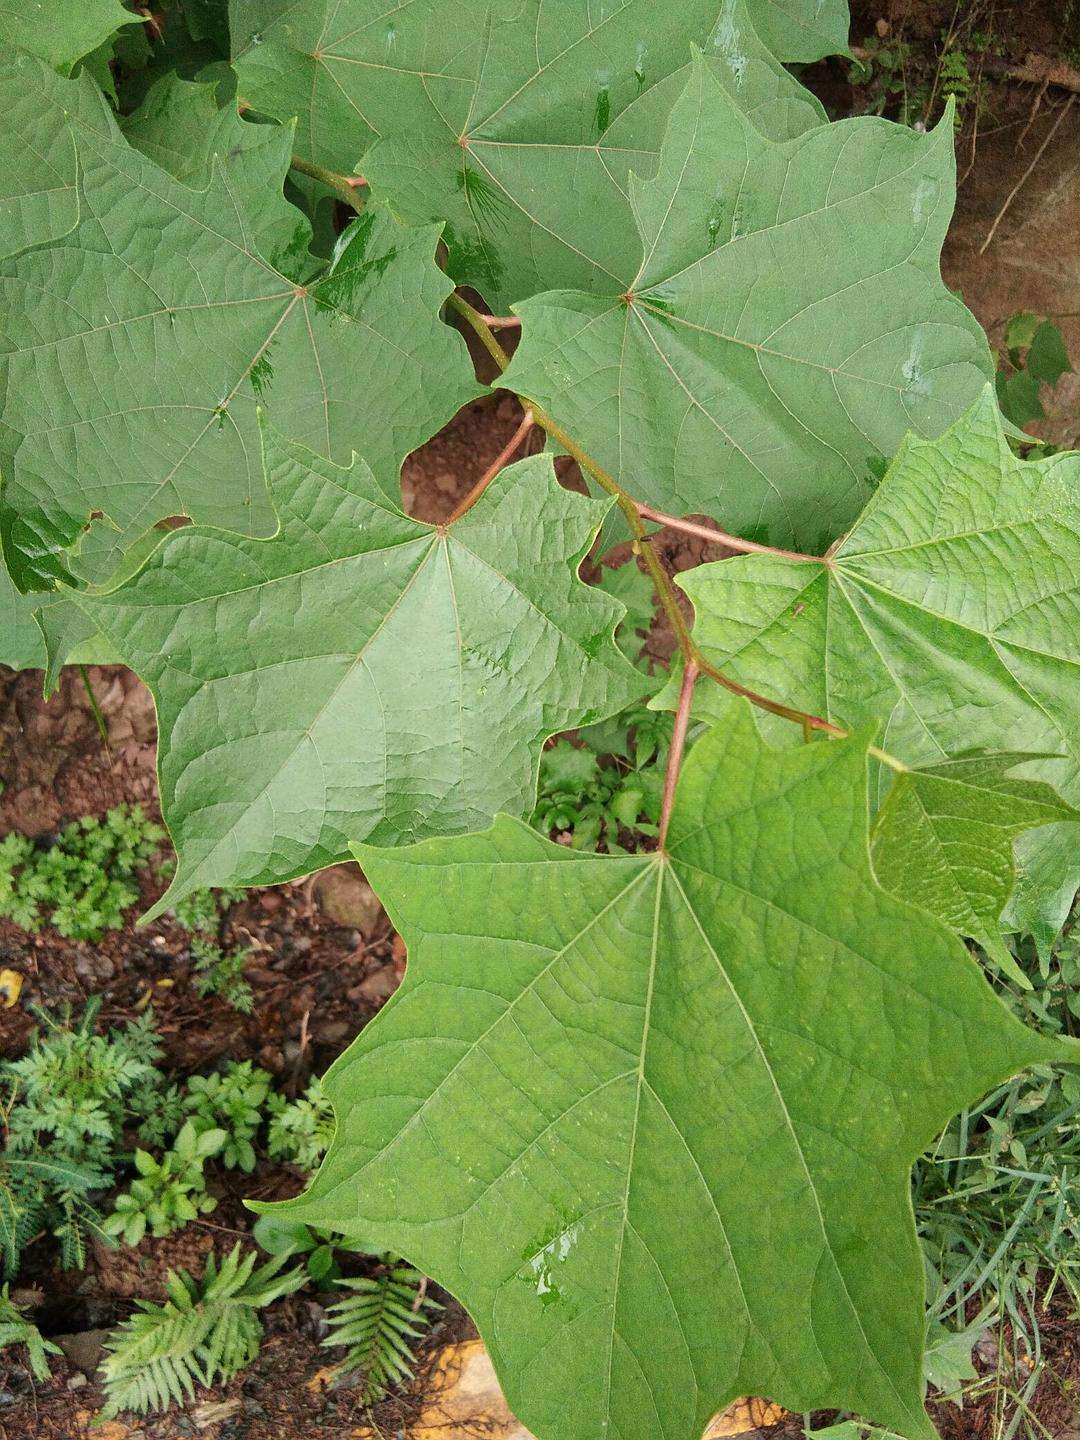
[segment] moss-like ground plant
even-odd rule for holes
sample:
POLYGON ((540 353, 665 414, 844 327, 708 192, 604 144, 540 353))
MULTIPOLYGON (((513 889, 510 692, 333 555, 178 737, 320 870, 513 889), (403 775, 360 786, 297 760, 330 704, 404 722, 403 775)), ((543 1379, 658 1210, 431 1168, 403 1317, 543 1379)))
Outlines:
POLYGON ((795 1410, 839 1407, 912 1440, 934 1435, 924 1406, 925 1276, 909 1198, 911 1166, 950 1121, 1033 1067, 1040 1081, 1080 1059, 1074 1035, 1025 1025, 999 992, 1027 979, 1004 935, 1025 931, 1050 955, 1076 889, 1078 455, 1017 458, 999 412, 986 336, 939 274, 955 189, 954 100, 927 133, 868 116, 834 123, 785 67, 844 49, 843 0, 629 0, 617 7, 462 0, 450 25, 438 0, 387 11, 374 0, 231 0, 229 80, 199 87, 165 75, 132 105, 119 67, 71 67, 132 17, 103 2, 50 27, 16 13, 0 20, 0 86, 15 137, 1 228, 0 536, 11 619, 4 656, 45 655, 49 677, 96 645, 143 677, 158 707, 160 800, 178 862, 157 914, 201 889, 282 883, 355 855, 408 945, 404 985, 325 1079, 336 1122, 320 1171, 287 1216, 404 1258, 465 1302, 487 1343, 511 1406, 540 1440, 694 1440, 729 1397, 765 1393, 795 1410), (600 854, 555 843, 530 828, 544 744, 649 699, 674 713, 665 767, 648 852, 600 854), (562 486, 547 451, 486 471, 436 525, 402 510, 401 461, 482 392, 460 330, 470 330, 524 417, 581 470, 589 496, 562 486), (664 690, 620 650, 621 601, 578 575, 585 554, 627 538, 653 586, 677 653, 664 690), (652 534, 658 524, 725 543, 729 558, 672 577, 652 534))

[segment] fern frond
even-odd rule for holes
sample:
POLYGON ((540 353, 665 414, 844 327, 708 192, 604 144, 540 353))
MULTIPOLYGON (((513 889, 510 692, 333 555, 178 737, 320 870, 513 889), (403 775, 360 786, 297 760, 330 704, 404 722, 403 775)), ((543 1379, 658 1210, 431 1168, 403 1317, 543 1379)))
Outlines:
POLYGON ((415 1346, 431 1323, 431 1313, 442 1307, 420 1291, 421 1273, 392 1256, 384 1256, 385 1271, 375 1277, 341 1279, 338 1283, 356 1292, 326 1309, 329 1332, 322 1342, 323 1346, 348 1347, 345 1357, 336 1368, 337 1376, 360 1370, 364 1376, 363 1395, 368 1404, 380 1401, 390 1388, 411 1378, 415 1361, 415 1346))
POLYGON ((219 1265, 213 1253, 208 1257, 201 1282, 196 1282, 186 1271, 169 1272, 166 1283, 167 1300, 161 1305, 139 1300, 138 1310, 109 1335, 101 1368, 106 1394, 102 1418, 110 1418, 125 1410, 141 1413, 160 1411, 194 1398, 196 1385, 208 1386, 231 1378, 257 1355, 263 1329, 256 1312, 275 1299, 300 1287, 307 1277, 301 1267, 280 1274, 284 1256, 255 1269, 256 1252, 242 1255, 238 1243, 219 1265))
POLYGON ((20 1309, 9 1297, 9 1287, 6 1282, 0 1292, 0 1350, 15 1344, 24 1344, 27 1348, 29 1365, 34 1378, 41 1382, 50 1378, 51 1374, 47 1359, 49 1353, 58 1355, 62 1353, 59 1346, 43 1337, 35 1324, 26 1318, 20 1309))

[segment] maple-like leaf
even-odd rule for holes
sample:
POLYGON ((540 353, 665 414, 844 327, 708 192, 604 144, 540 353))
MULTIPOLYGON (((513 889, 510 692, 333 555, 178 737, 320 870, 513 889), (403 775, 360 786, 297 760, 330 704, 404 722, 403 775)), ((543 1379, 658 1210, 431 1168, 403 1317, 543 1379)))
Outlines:
POLYGON ((404 985, 331 1070, 325 1083, 338 1120, 333 1145, 311 1188, 283 1213, 401 1253, 464 1301, 485 1339, 513 1410, 541 1440, 698 1440, 711 1413, 739 1394, 765 1395, 796 1411, 848 1408, 915 1440, 936 1435, 920 1404, 924 1280, 909 1196, 909 1166, 953 1113, 1026 1064, 1077 1055, 1073 1045, 1026 1030, 996 998, 960 942, 927 913, 884 892, 870 872, 866 813, 867 736, 777 752, 764 745, 742 701, 692 749, 681 776, 665 854, 617 858, 576 854, 501 816, 489 832, 391 851, 357 845, 356 855, 409 947, 404 985))
MULTIPOLYGON (((226 166, 240 153, 266 145, 278 135, 275 126, 244 123, 232 101, 223 103, 220 84, 188 81, 171 71, 152 84, 136 110, 118 120, 127 141, 178 180, 197 186, 215 156, 226 166)), ((267 158, 271 168, 269 178, 280 179, 279 158, 271 151, 267 158)))
POLYGON ((867 117, 820 126, 781 144, 760 134, 700 60, 669 121, 658 173, 647 183, 631 182, 638 264, 634 280, 601 296, 569 291, 541 295, 515 307, 523 320, 523 340, 501 382, 543 406, 637 498, 670 513, 709 513, 738 535, 783 546, 813 547, 852 520, 871 493, 876 462, 894 452, 906 430, 936 435, 974 399, 993 369, 985 338, 975 319, 941 282, 938 259, 954 198, 953 125, 949 116, 929 135, 867 117))
POLYGON ((1013 841, 1025 831, 1055 822, 1079 820, 1080 815, 1044 782, 1028 780, 1010 774, 1019 764, 1044 757, 1018 754, 961 757, 898 774, 875 820, 871 845, 875 874, 886 889, 928 910, 960 934, 976 940, 1004 973, 1026 990, 1032 986, 1004 946, 998 922, 1015 880, 1013 841))
POLYGON ((83 125, 110 137, 117 134, 116 124, 103 96, 87 75, 68 81, 40 59, 0 47, 0 109, 4 115, 5 145, 0 157, 0 257, 63 236, 75 226, 78 217, 77 172, 73 124, 83 125))
MULTIPOLYGON (((696 608, 695 637, 709 659, 741 683, 847 728, 875 719, 883 723, 882 746, 912 766, 933 765, 973 750, 1033 752, 1069 757, 1028 764, 1025 774, 1050 781, 1070 805, 1080 802, 1080 732, 1077 683, 1080 652, 1080 453, 1062 453, 1040 461, 1019 461, 1008 448, 991 388, 937 441, 908 437, 866 510, 826 562, 800 563, 770 556, 743 556, 700 567, 678 578, 696 608)), ((1052 824, 1018 840, 1017 853, 1040 874, 1036 887, 1021 874, 1023 928, 1035 928, 1044 944, 1060 927, 1080 879, 1073 827, 1052 824)))
POLYGON ((253 106, 283 120, 297 115, 299 153, 336 171, 361 171, 404 218, 414 222, 445 220, 451 274, 476 287, 497 310, 540 290, 571 285, 588 290, 624 289, 636 269, 637 255, 627 183, 630 170, 649 175, 655 167, 666 117, 687 73, 692 41, 706 46, 713 74, 757 125, 784 139, 825 120, 824 110, 783 68, 755 32, 750 16, 790 39, 779 57, 806 59, 845 44, 846 3, 789 0, 779 9, 767 0, 628 0, 607 10, 580 4, 462 0, 450 24, 441 0, 417 0, 390 10, 375 0, 232 0, 233 43, 241 92, 253 106), (828 34, 807 46, 807 28, 823 25, 828 34))
POLYGON ((75 3, 65 3, 61 0, 0 0, 0 45, 14 47, 39 57, 64 74, 78 61, 109 39, 119 27, 138 23, 141 17, 134 15, 117 0, 79 0, 75 3))
POLYGON ((110 594, 75 593, 72 600, 149 686, 158 706, 161 807, 179 856, 173 885, 154 913, 198 887, 276 883, 349 857, 348 841, 359 834, 387 844, 476 828, 501 809, 526 814, 534 806, 539 749, 551 733, 605 716, 642 694, 648 683, 617 651, 611 637, 623 607, 577 580, 576 569, 607 507, 561 489, 546 456, 523 461, 503 471, 468 512, 447 528, 418 523, 390 504, 362 459, 346 470, 268 433, 268 479, 282 528, 270 541, 250 540, 198 527, 169 536, 135 578, 110 594))
POLYGON ((46 660, 41 630, 33 617, 34 610, 40 605, 42 597, 22 595, 15 587, 2 564, 0 562, 0 663, 18 670, 44 667, 46 660))
POLYGON ((400 461, 478 392, 463 341, 438 316, 451 282, 433 264, 437 229, 405 229, 376 208, 351 223, 328 270, 308 253, 309 223, 280 193, 291 150, 291 129, 258 126, 251 146, 213 163, 194 189, 176 180, 136 150, 80 125, 77 134, 80 209, 77 224, 62 240, 13 256, 0 265, 4 317, 0 339, 3 397, 0 461, 5 478, 0 519, 7 565, 19 589, 45 589, 70 572, 99 581, 114 571, 127 548, 162 519, 177 514, 250 534, 268 534, 274 526, 261 475, 255 409, 260 396, 283 431, 344 461, 359 443, 388 494, 398 494, 400 461), (105 517, 83 538, 87 521, 95 514, 105 517))

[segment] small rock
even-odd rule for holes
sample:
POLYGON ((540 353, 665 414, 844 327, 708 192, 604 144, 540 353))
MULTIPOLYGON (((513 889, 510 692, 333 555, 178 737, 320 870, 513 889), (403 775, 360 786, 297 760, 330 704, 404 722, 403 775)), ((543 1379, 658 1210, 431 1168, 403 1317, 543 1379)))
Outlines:
POLYGON ((370 934, 379 922, 383 912, 379 901, 356 865, 349 863, 334 866, 318 875, 313 885, 313 893, 320 909, 330 919, 339 924, 355 928, 365 935, 370 934))
POLYGON ((115 965, 108 957, 95 951, 78 953, 74 961, 74 968, 77 975, 82 979, 98 984, 113 978, 115 971, 115 965))
POLYGON ((391 996, 398 987, 399 977, 392 965, 382 965, 353 988, 359 996, 380 1005, 391 996))
POLYGON ((88 1385, 88 1378, 83 1372, 79 1372, 69 1377, 66 1388, 70 1391, 78 1390, 88 1385))
POLYGON ((270 890, 262 893, 259 898, 259 904, 261 909, 266 913, 271 914, 275 913, 280 909, 283 902, 282 897, 278 891, 270 890))
POLYGON ((226 1423, 236 1417, 243 1408, 243 1403, 238 1397, 221 1401, 205 1401, 195 1407, 192 1417, 196 1430, 201 1431, 210 1427, 226 1423))
POLYGON ((54 1336, 55 1340, 70 1363, 87 1376, 92 1376, 98 1367, 103 1351, 104 1343, 110 1332, 104 1329, 94 1329, 72 1334, 54 1336))
POLYGON ((326 1044, 339 1044, 348 1037, 351 1027, 345 1020, 332 1020, 318 1027, 317 1032, 317 1037, 320 1042, 326 1044))

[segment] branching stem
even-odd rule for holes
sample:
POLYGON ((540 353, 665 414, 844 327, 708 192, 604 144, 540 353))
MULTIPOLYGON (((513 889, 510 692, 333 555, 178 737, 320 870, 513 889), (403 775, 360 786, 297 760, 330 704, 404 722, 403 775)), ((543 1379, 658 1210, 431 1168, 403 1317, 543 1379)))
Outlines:
POLYGON ((362 213, 365 207, 364 196, 359 192, 365 183, 358 177, 350 177, 331 171, 299 157, 294 156, 290 162, 290 168, 315 179, 334 192, 342 202, 358 213, 362 213))
MULTIPOLYGON (((849 732, 816 715, 780 703, 734 681, 706 659, 694 641, 679 604, 675 589, 650 541, 641 515, 644 509, 633 497, 533 400, 522 397, 535 421, 575 459, 582 471, 614 497, 626 519, 632 535, 634 551, 644 562, 683 656, 686 669, 691 670, 695 680, 699 672, 763 710, 835 738, 847 738, 849 732)), ((474 331, 502 373, 511 360, 485 321, 485 317, 454 291, 446 301, 474 331)), ((899 773, 908 769, 899 759, 872 745, 867 752, 899 773)), ((790 555, 800 560, 821 559, 799 555, 795 552, 770 552, 790 555)), ((709 532, 710 538, 727 539, 709 532)), ((651 512, 650 519, 661 513, 651 512)))

